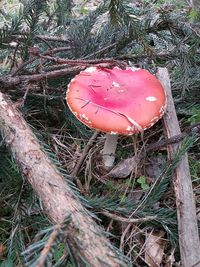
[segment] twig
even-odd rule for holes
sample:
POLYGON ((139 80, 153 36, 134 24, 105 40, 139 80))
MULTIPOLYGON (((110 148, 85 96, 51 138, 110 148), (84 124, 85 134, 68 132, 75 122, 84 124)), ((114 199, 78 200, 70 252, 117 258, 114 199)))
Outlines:
MULTIPOLYGON (((21 70, 26 66, 32 63, 39 58, 39 54, 36 55, 20 65, 12 74, 12 76, 16 76, 19 72, 21 70)), ((50 55, 64 51, 71 49, 68 47, 57 47, 59 48, 49 49, 45 52, 44 51, 43 55, 50 55)))
POLYGON ((157 218, 157 216, 148 216, 141 218, 136 218, 138 219, 132 218, 128 218, 119 216, 106 211, 101 211, 100 213, 114 220, 115 220, 125 223, 134 223, 134 224, 147 222, 148 221, 156 220, 157 218))
POLYGON ((78 161, 73 171, 70 176, 72 180, 76 180, 77 183, 77 179, 80 183, 80 181, 76 178, 85 159, 88 153, 88 152, 93 144, 99 133, 99 131, 95 131, 89 140, 86 146, 85 146, 81 156, 78 161))
POLYGON ((125 68, 127 66, 126 62, 124 62, 110 58, 95 59, 91 60, 81 59, 77 59, 73 60, 50 56, 48 56, 40 54, 40 57, 45 59, 53 61, 60 64, 65 64, 78 65, 95 64, 103 64, 101 63, 111 64, 113 66, 118 66, 122 68, 125 68))
MULTIPOLYGON (((45 73, 28 75, 21 75, 14 77, 10 75, 4 76, 5 77, 0 77, 0 88, 8 88, 13 86, 17 86, 21 83, 26 81, 27 82, 35 82, 44 81, 50 79, 66 76, 66 74, 74 73, 79 72, 87 67, 91 66, 92 63, 87 63, 87 61, 84 65, 80 64, 77 66, 72 66, 64 69, 56 70, 45 73)), ((106 62, 106 61, 102 63, 97 63, 96 66, 101 68, 110 68, 117 64, 116 63, 115 61, 106 62)), ((123 64, 122 62, 121 68, 123 64)))
MULTIPOLYGON (((179 243, 181 258, 181 262, 183 267, 188 267, 193 265, 200 260, 200 255, 199 251, 200 245, 197 222, 195 202, 194 198, 192 185, 187 154, 185 154, 182 158, 179 164, 176 168, 175 173, 173 179, 174 190, 176 198, 177 213, 178 223, 179 239, 179 243)), ((170 80, 167 68, 158 68, 157 76, 165 89, 166 94, 168 103, 166 112, 163 118, 164 126, 165 133, 166 137, 170 138, 177 134, 180 135, 181 133, 175 109, 172 95, 171 90, 170 80)), ((178 148, 178 144, 168 145, 167 150, 169 159, 172 160, 178 148)))
POLYGON ((40 255, 36 263, 35 267, 43 267, 45 263, 45 261, 58 235, 61 229, 61 224, 56 224, 58 225, 55 225, 54 229, 50 236, 49 237, 49 238, 40 254, 40 255))
POLYGON ((12 75, 3 76, 5 77, 0 77, 0 88, 8 88, 13 86, 17 86, 21 83, 26 82, 35 82, 44 81, 48 79, 52 79, 58 77, 62 77, 66 75, 67 74, 79 72, 82 70, 84 70, 86 66, 74 66, 76 67, 71 67, 60 70, 57 70, 46 73, 39 74, 25 75, 21 75, 14 77, 10 76, 12 75))
POLYGON ((109 45, 99 50, 88 55, 83 58, 83 59, 87 59, 92 57, 96 57, 100 54, 104 54, 107 50, 111 50, 112 48, 116 47, 117 43, 117 42, 114 43, 109 45))
POLYGON ((190 135, 195 134, 199 132, 200 132, 200 123, 199 123, 192 125, 186 129, 185 130, 185 131, 181 133, 166 139, 161 140, 151 144, 147 145, 144 149, 145 151, 141 153, 145 153, 146 154, 148 152, 157 150, 168 145, 170 145, 175 144, 180 142, 185 138, 190 135))

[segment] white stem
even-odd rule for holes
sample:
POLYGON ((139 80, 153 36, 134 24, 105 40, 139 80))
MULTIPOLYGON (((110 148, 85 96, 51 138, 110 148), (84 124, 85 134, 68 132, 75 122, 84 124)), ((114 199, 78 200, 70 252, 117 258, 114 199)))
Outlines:
POLYGON ((112 168, 114 164, 115 158, 115 153, 117 145, 118 136, 116 133, 115 135, 111 134, 106 134, 106 138, 103 150, 103 163, 105 168, 108 169, 112 168))

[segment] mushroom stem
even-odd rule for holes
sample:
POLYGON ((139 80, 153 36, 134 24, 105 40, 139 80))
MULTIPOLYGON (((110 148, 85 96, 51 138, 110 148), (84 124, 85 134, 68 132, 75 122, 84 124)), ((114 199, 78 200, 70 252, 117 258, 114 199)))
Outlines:
POLYGON ((103 162, 105 169, 109 169, 113 167, 115 159, 115 153, 117 145, 118 135, 119 134, 106 134, 106 138, 103 150, 103 162))

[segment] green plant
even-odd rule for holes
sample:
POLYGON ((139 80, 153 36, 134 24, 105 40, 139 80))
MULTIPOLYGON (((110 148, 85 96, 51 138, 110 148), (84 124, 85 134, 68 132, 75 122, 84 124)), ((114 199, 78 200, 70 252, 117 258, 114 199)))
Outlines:
POLYGON ((137 180, 137 182, 144 191, 147 191, 150 187, 148 183, 147 184, 147 180, 145 176, 140 176, 137 180))

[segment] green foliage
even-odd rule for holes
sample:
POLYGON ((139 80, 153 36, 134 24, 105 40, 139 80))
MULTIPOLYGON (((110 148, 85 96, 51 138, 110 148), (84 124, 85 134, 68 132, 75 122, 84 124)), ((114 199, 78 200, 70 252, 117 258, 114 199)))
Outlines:
POLYGON ((199 123, 200 121, 200 105, 194 105, 193 107, 192 105, 190 112, 191 116, 188 118, 188 122, 189 121, 191 125, 194 124, 199 123))
POLYGON ((20 172, 15 164, 11 159, 5 148, 6 147, 1 146, 0 149, 1 156, 0 173, 0 189, 1 213, 4 219, 2 222, 0 218, 1 225, 0 230, 0 243, 6 243, 7 253, 9 261, 4 261, 2 266, 9 264, 15 266, 18 264, 22 264, 23 260, 20 254, 25 248, 27 240, 34 232, 43 227, 47 224, 47 219, 40 214, 40 210, 39 203, 34 194, 32 190, 24 181, 21 176, 20 172))
POLYGON ((13 13, 6 14, 4 17, 1 13, 0 16, 0 18, 5 17, 7 24, 3 25, 0 29, 0 48, 6 48, 6 46, 9 42, 13 41, 13 34, 17 34, 20 30, 22 26, 23 18, 24 14, 24 10, 22 5, 19 5, 19 6, 18 10, 13 13))
MULTIPOLYGON (((0 19, 6 23, 0 25, 0 60, 2 64, 1 73, 7 72, 11 69, 9 60, 13 60, 15 54, 16 66, 32 56, 28 51, 30 47, 38 46, 42 53, 48 49, 69 46, 68 50, 58 53, 59 57, 74 59, 91 59, 111 57, 117 59, 125 59, 129 64, 144 67, 153 72, 157 66, 168 66, 171 75, 173 91, 179 112, 186 123, 192 124, 200 121, 199 102, 200 70, 199 49, 200 39, 196 25, 190 24, 196 22, 196 15, 192 9, 189 13, 178 9, 183 6, 183 2, 176 3, 175 9, 171 10, 170 5, 162 7, 167 1, 156 1, 155 5, 150 1, 142 1, 138 6, 126 1, 113 0, 103 1, 95 10, 91 11, 82 4, 80 9, 81 17, 74 13, 72 0, 56 0, 51 3, 47 1, 31 0, 27 1, 23 0, 15 11, 9 11, 5 14, 0 13, 0 19), (37 34, 51 37, 56 36, 66 38, 68 42, 45 40, 35 38, 37 34), (9 46, 12 41, 17 43, 17 48, 9 46)), ((173 245, 177 246, 178 237, 176 211, 173 205, 165 204, 166 193, 169 188, 174 170, 182 155, 191 148, 194 140, 190 138, 184 142, 173 161, 165 167, 161 175, 156 180, 152 186, 147 183, 145 176, 141 175, 138 179, 130 181, 118 181, 114 180, 100 182, 101 178, 94 176, 91 185, 91 189, 86 198, 80 195, 75 184, 71 182, 68 172, 61 165, 55 152, 59 155, 56 144, 52 142, 52 136, 63 131, 72 136, 81 140, 91 137, 91 131, 77 120, 65 104, 65 91, 70 80, 75 74, 64 77, 35 84, 29 93, 23 109, 24 116, 36 133, 48 156, 61 172, 75 194, 86 208, 90 210, 90 214, 100 224, 107 229, 109 219, 100 213, 106 211, 123 217, 142 218, 149 216, 156 216, 156 218, 143 223, 137 226, 140 231, 149 227, 157 229, 164 229, 173 245), (129 197, 129 193, 134 191, 135 187, 143 188, 143 194, 140 199, 134 202, 129 197)), ((5 244, 7 249, 5 259, 0 266, 30 266, 34 265, 53 230, 46 217, 43 216, 41 204, 30 187, 22 178, 19 170, 5 148, 1 145, 0 152, 0 193, 1 215, 5 220, 1 221, 0 236, 0 242, 5 244)), ((62 234, 60 233, 51 248, 47 256, 46 264, 53 262, 54 266, 75 266, 69 244, 64 252, 62 234), (69 255, 70 261, 65 255, 66 251, 69 255)), ((43 73, 45 67, 51 67, 54 63, 44 60, 37 59, 22 69, 19 74, 43 73)), ((113 245, 119 246, 122 224, 119 222, 111 224, 113 245)), ((190 157, 191 171, 195 184, 199 175, 198 152, 190 157)), ((17 99, 23 95, 20 88, 12 88, 11 93, 13 99, 17 99)), ((128 157, 132 152, 126 147, 117 152, 120 158, 128 157)), ((64 146, 76 146, 76 142, 72 140, 64 146)), ((83 171, 79 176, 88 175, 83 171)))
POLYGON ((146 177, 144 176, 140 176, 137 180, 137 182, 145 192, 146 191, 149 189, 149 186, 146 180, 146 177))
POLYGON ((1 264, 0 262, 0 267, 14 267, 15 265, 15 263, 10 259, 6 259, 8 260, 4 260, 1 264))
POLYGON ((197 10, 193 9, 191 9, 188 15, 188 17, 189 21, 194 22, 197 18, 198 20, 198 17, 199 15, 197 10))
POLYGON ((55 11, 57 19, 57 26, 62 26, 64 27, 70 20, 71 13, 72 9, 72 1, 70 0, 56 0, 56 9, 55 11))

